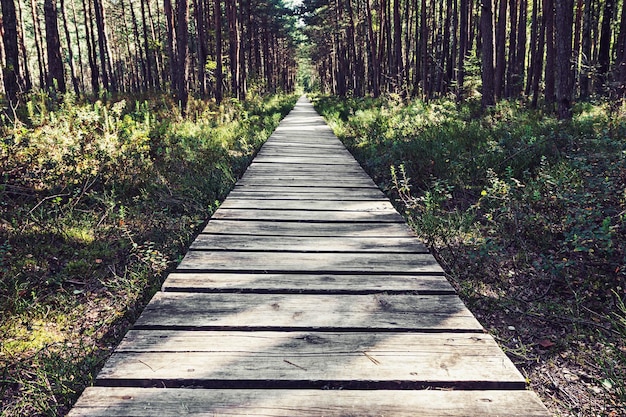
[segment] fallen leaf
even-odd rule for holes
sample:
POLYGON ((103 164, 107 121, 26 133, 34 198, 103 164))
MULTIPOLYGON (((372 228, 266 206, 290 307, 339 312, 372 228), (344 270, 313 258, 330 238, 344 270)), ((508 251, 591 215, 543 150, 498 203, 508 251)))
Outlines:
POLYGON ((549 348, 555 345, 555 343, 547 339, 542 339, 537 342, 537 344, 544 348, 549 348))

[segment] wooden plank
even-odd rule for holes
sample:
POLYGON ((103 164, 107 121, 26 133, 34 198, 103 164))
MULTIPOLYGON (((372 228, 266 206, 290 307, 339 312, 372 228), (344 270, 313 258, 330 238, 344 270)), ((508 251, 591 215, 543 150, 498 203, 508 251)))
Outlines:
POLYGON ((305 195, 310 194, 319 194, 324 193, 331 194, 335 196, 339 193, 343 195, 357 195, 359 196, 372 194, 378 198, 384 195, 378 187, 347 187, 335 184, 336 185, 320 185, 322 184, 305 186, 276 186, 266 185, 248 186, 236 184, 233 191, 257 192, 262 193, 301 193, 305 195))
POLYGON ((270 179, 258 178, 254 177, 250 178, 245 177, 239 180, 237 185, 248 186, 295 186, 302 187, 319 186, 350 187, 348 188, 357 187, 376 187, 375 183, 371 180, 357 179, 344 179, 339 177, 334 181, 330 182, 327 180, 303 179, 296 178, 292 179, 287 177, 270 179))
POLYGON ((213 219, 234 220, 247 220, 288 221, 315 222, 362 222, 385 223, 404 223, 404 219, 395 211, 364 212, 364 211, 308 211, 296 210, 268 210, 246 209, 234 209, 220 208, 212 216, 213 219))
MULTIPOLYGON (((264 191, 244 190, 240 188, 232 191, 228 196, 228 200, 237 199, 254 199, 277 200, 331 200, 337 197, 337 192, 332 192, 325 193, 323 192, 312 192, 290 191, 288 188, 287 191, 278 191, 272 192, 264 191)), ((345 201, 388 201, 376 190, 361 189, 361 192, 354 191, 349 193, 341 192, 341 198, 345 201)))
POLYGON ((295 156, 290 157, 288 156, 257 156, 254 162, 259 163, 302 164, 312 164, 328 166, 338 165, 359 166, 357 162, 349 160, 345 158, 335 158, 317 157, 312 155, 310 156, 299 157, 295 156))
POLYGON ((448 281, 441 275, 425 276, 363 275, 302 274, 251 274, 229 273, 200 273, 190 272, 184 273, 174 272, 169 274, 162 287, 162 291, 195 292, 253 292, 260 293, 267 292, 317 294, 329 293, 340 294, 368 294, 384 292, 391 293, 406 292, 418 294, 455 294, 454 290, 448 281))
POLYGON ((178 417, 182 415, 197 417, 227 416, 234 417, 291 417, 298 416, 321 417, 378 417, 382 416, 405 417, 466 417, 470 416, 493 417, 548 417, 549 413, 535 394, 529 391, 454 391, 432 390, 409 391, 395 390, 374 391, 324 390, 235 390, 144 388, 124 388, 88 387, 68 417, 154 417, 156 409, 160 417, 178 417))
POLYGON ((186 386, 225 387, 229 386, 315 388, 330 385, 334 388, 414 387, 429 388, 467 387, 474 389, 525 389, 525 379, 501 350, 491 336, 477 334, 355 333, 303 332, 144 331, 129 331, 97 377, 97 385, 110 385, 121 379, 130 385, 149 385, 163 381, 165 386, 186 386))
POLYGON ((415 238, 405 237, 389 238, 347 237, 308 237, 264 236, 220 235, 212 235, 202 234, 191 244, 190 249, 197 250, 259 251, 306 252, 366 252, 389 253, 428 253, 427 248, 415 238))
POLYGON ((188 293, 160 292, 155 295, 135 324, 136 328, 153 329, 197 329, 224 330, 229 329, 266 330, 270 329, 279 330, 307 329, 311 330, 426 331, 465 331, 482 332, 482 327, 457 296, 398 294, 348 295, 221 293, 188 293))
POLYGON ((350 201, 342 200, 340 195, 336 195, 335 200, 312 200, 308 199, 300 200, 276 200, 254 199, 226 199, 219 208, 222 209, 252 209, 285 210, 318 211, 347 211, 370 212, 391 212, 396 213, 395 209, 389 201, 380 200, 362 201, 350 201))
MULTIPOLYGON (((278 171, 286 173, 323 173, 328 172, 328 167, 323 165, 303 164, 300 165, 296 164, 273 164, 252 162, 246 171, 252 173, 273 173, 278 171)), ((347 173, 358 174, 364 172, 362 168, 358 165, 344 165, 342 166, 334 166, 332 171, 341 174, 347 173)))
POLYGON ((189 250, 178 267, 179 270, 199 270, 207 272, 290 272, 339 273, 410 274, 440 274, 444 272, 433 256, 428 254, 386 253, 290 253, 261 251, 255 252, 233 251, 222 251, 210 252, 189 250))
POLYGON ((229 220, 211 219, 201 233, 222 234, 231 234, 259 236, 317 236, 374 237, 415 237, 413 233, 405 223, 354 223, 350 222, 342 223, 337 223, 286 221, 229 220))

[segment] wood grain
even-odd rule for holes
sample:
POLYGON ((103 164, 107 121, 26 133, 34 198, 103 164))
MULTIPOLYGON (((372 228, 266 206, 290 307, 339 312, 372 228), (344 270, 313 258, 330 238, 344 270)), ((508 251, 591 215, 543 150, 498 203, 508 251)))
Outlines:
POLYGON ((315 330, 342 329, 353 331, 357 329, 364 330, 461 331, 480 332, 483 328, 456 296, 441 295, 385 294, 361 295, 341 295, 284 294, 178 293, 169 292, 156 294, 135 324, 137 328, 161 329, 165 328, 188 329, 307 329, 315 330))
POLYGON ((315 417, 378 417, 382 416, 405 417, 467 417, 471 416, 492 417, 547 417, 548 413, 536 395, 529 391, 453 391, 431 390, 407 391, 396 390, 374 391, 319 390, 237 390, 203 389, 121 388, 93 387, 86 390, 68 417, 154 417, 156 409, 160 417, 178 417, 182 416, 205 417, 227 416, 282 417, 304 416, 315 417))
POLYGON ((420 294, 454 294, 454 290, 448 281, 442 276, 428 276, 364 275, 301 274, 290 273, 276 274, 262 274, 173 272, 169 274, 162 287, 162 291, 195 292, 241 292, 274 293, 337 294, 367 294, 384 292, 391 293, 402 292, 420 294))
POLYGON ((318 222, 282 221, 233 220, 211 219, 204 229, 202 233, 221 234, 240 234, 256 236, 320 236, 343 237, 415 237, 413 233, 405 223, 356 223, 348 222, 344 223, 336 222, 332 223, 318 222))
POLYGON ((427 248, 415 238, 409 237, 390 237, 386 238, 376 237, 304 237, 282 236, 256 236, 251 240, 249 236, 235 235, 212 235, 202 234, 191 244, 190 249, 199 250, 246 251, 312 252, 335 253, 350 252, 404 253, 428 253, 427 248))
POLYGON ((440 274, 444 272, 431 254, 381 253, 294 253, 226 251, 211 252, 190 250, 178 266, 178 270, 197 270, 217 272, 237 271, 244 272, 289 272, 342 273, 401 274, 440 274))

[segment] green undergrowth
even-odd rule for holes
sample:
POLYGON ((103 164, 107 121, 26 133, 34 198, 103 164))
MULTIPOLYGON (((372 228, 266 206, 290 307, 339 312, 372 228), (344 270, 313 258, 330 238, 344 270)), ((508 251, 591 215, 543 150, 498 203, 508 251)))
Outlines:
POLYGON ((561 122, 543 111, 526 109, 522 104, 504 101, 484 112, 472 103, 458 104, 450 100, 405 102, 396 97, 343 99, 316 95, 314 102, 336 133, 380 186, 387 191, 419 236, 429 244, 468 306, 499 341, 515 362, 519 363, 557 415, 611 415, 625 411, 626 347, 625 341, 626 251, 626 108, 602 103, 580 103, 571 122, 561 122), (565 395, 560 381, 549 370, 569 368, 580 392, 565 395))
POLYGON ((106 357, 145 304, 160 285, 165 272, 179 261, 190 241, 218 205, 279 121, 295 105, 296 96, 257 97, 244 102, 226 100, 222 105, 192 99, 185 118, 166 95, 145 99, 120 98, 81 104, 68 95, 60 104, 53 104, 44 94, 32 96, 18 120, 2 119, 0 146, 0 389, 2 416, 63 416, 85 386, 89 384, 106 357))

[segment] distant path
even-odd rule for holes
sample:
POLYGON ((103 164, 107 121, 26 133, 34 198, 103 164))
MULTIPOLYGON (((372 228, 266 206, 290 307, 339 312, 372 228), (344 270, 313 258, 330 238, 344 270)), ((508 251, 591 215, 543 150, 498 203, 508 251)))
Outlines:
POLYGON ((306 98, 301 98, 295 108, 281 123, 175 271, 171 274, 99 374, 95 386, 87 389, 68 416, 84 416, 364 416, 546 416, 550 415, 534 393, 526 390, 525 379, 457 297, 437 263, 385 197, 331 131, 306 98))

